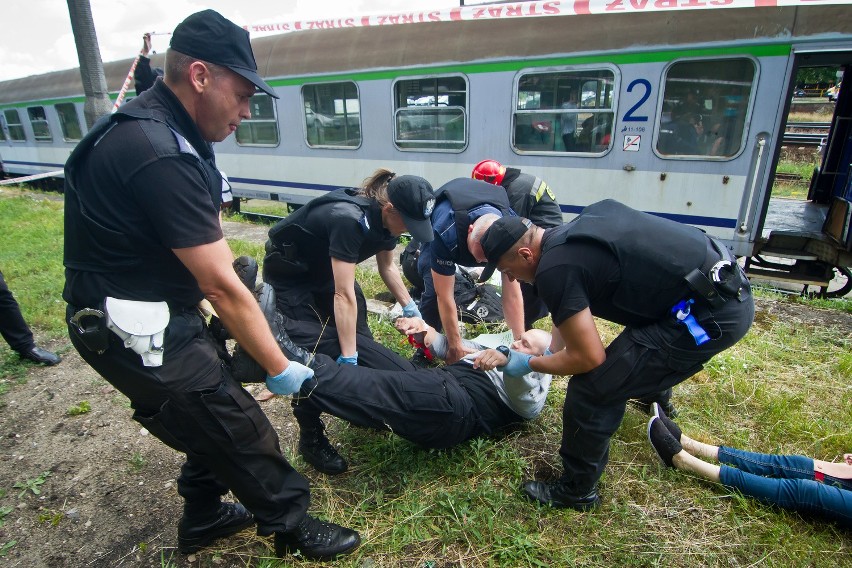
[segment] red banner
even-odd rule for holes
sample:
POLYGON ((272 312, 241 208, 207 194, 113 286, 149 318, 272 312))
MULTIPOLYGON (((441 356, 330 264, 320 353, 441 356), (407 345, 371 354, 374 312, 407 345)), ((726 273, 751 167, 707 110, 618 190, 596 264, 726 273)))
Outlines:
POLYGON ((565 0, 535 1, 475 6, 467 6, 436 10, 311 20, 300 20, 278 23, 254 24, 243 26, 251 33, 280 33, 306 30, 395 25, 428 22, 560 16, 622 12, 658 12, 663 11, 732 8, 749 8, 771 6, 792 6, 817 4, 836 5, 852 5, 852 0, 565 0))

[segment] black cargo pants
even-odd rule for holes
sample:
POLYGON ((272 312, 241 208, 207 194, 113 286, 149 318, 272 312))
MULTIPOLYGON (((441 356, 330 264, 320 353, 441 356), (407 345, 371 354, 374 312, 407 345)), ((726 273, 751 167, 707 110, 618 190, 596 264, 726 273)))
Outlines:
MULTIPOLYGON (((218 507, 219 497, 229 489, 256 518, 259 534, 291 530, 303 519, 309 504, 309 488, 307 480, 294 470, 280 452, 277 434, 255 400, 232 377, 229 369, 218 356, 215 345, 198 311, 173 312, 166 334, 163 366, 144 368, 139 355, 124 347, 119 338, 111 332, 109 348, 101 356, 87 349, 73 331, 69 331, 72 343, 86 362, 131 401, 135 419, 160 440, 187 457, 178 480, 178 492, 197 510, 205 508, 205 502, 218 507)), ((68 319, 77 310, 68 307, 68 319)))
POLYGON ((414 443, 429 448, 449 448, 477 435, 482 431, 472 398, 448 369, 377 370, 351 365, 339 365, 327 356, 318 354, 313 365, 315 376, 304 383, 298 395, 293 397, 293 412, 301 424, 317 420, 322 412, 341 418, 354 425, 381 430, 387 430, 414 443))
POLYGON ((670 388, 697 373, 710 358, 738 342, 750 328, 754 317, 754 304, 747 280, 740 301, 732 298, 715 311, 705 305, 693 306, 693 314, 713 339, 698 347, 684 324, 672 318, 640 328, 627 327, 606 349, 606 360, 598 367, 586 373, 574 376, 569 380, 563 412, 563 432, 560 453, 565 471, 561 480, 574 494, 585 495, 593 488, 602 474, 608 459, 610 439, 622 422, 628 399, 644 397, 670 388))
MULTIPOLYGON (((279 311, 290 319, 307 322, 315 322, 325 325, 335 326, 334 303, 335 284, 333 280, 326 282, 316 282, 307 274, 294 275, 284 278, 272 277, 264 270, 264 281, 273 286, 276 294, 276 304, 279 311)), ((367 312, 366 299, 360 286, 356 280, 354 284, 357 308, 356 332, 371 338, 373 337, 367 321, 367 312)))
POLYGON ((35 347, 33 334, 22 316, 19 305, 9 289, 1 271, 0 274, 0 333, 12 349, 20 353, 24 353, 35 347))

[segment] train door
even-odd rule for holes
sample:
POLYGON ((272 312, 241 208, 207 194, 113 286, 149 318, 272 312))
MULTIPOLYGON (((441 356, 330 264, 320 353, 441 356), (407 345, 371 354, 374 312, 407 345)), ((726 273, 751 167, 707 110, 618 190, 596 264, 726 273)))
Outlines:
POLYGON ((841 87, 832 99, 824 95, 827 88, 840 81, 845 70, 852 65, 852 51, 799 51, 795 50, 783 105, 783 119, 776 137, 780 142, 774 149, 770 181, 771 197, 764 202, 764 213, 761 217, 761 232, 752 257, 747 261, 746 270, 750 277, 767 280, 784 289, 829 297, 840 297, 852 291, 852 275, 848 267, 852 264, 852 239, 848 236, 852 192, 852 95, 841 87))

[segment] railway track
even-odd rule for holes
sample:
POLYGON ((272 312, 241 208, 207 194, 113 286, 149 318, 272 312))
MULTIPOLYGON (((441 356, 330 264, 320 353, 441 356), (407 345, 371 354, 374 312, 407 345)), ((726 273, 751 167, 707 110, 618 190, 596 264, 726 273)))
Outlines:
POLYGON ((783 138, 782 145, 789 146, 821 146, 827 143, 827 134, 831 124, 827 122, 789 122, 786 126, 783 138), (800 132, 800 130, 806 130, 809 132, 800 132))

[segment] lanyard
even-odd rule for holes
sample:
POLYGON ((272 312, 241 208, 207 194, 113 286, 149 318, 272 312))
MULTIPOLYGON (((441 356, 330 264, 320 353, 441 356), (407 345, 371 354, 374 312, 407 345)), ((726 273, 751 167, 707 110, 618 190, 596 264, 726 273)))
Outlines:
POLYGON ((670 311, 678 321, 686 325, 687 329, 694 339, 697 345, 701 345, 710 340, 709 336, 696 320, 691 313, 691 305, 695 301, 692 299, 679 301, 670 311))

